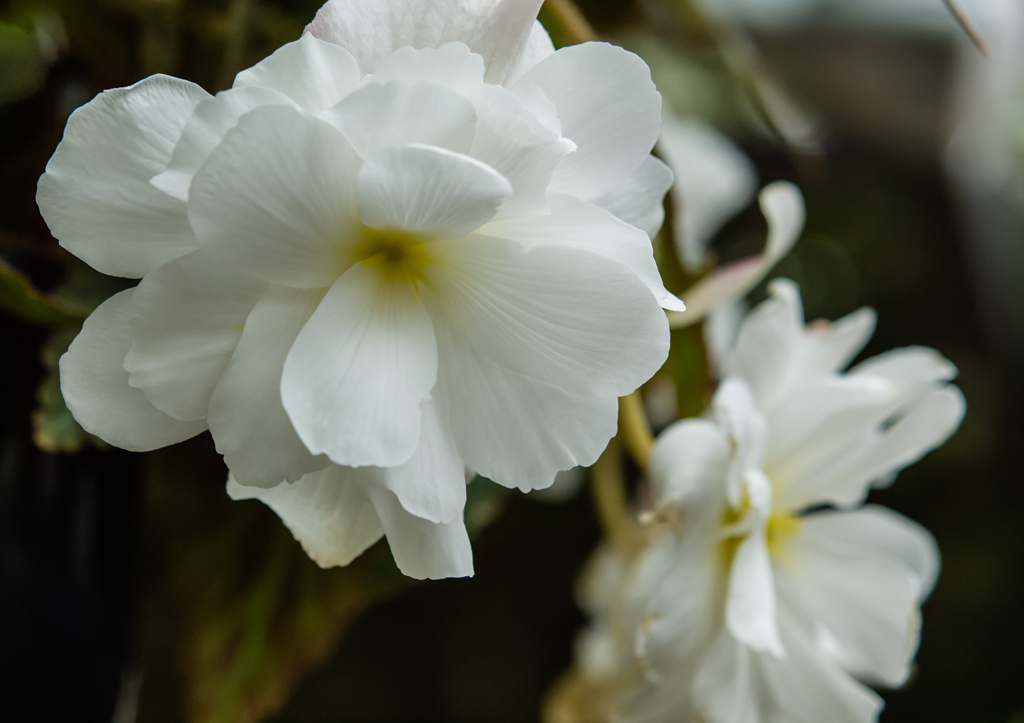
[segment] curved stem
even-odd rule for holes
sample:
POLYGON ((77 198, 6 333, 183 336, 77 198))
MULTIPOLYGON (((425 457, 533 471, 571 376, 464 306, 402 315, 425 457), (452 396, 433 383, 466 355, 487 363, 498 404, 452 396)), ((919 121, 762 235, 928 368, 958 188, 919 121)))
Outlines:
POLYGON ((572 0, 546 0, 544 5, 550 15, 557 23, 561 31, 570 44, 577 44, 597 40, 597 34, 576 5, 572 0))
POLYGON ((627 499, 622 464, 621 446, 618 438, 613 438, 599 460, 591 468, 592 492, 599 519, 606 536, 621 553, 631 557, 640 551, 643 546, 642 532, 627 499))
POLYGON ((642 469, 646 469, 653 445, 653 435, 644 409, 640 389, 629 395, 619 399, 619 434, 637 465, 642 469))

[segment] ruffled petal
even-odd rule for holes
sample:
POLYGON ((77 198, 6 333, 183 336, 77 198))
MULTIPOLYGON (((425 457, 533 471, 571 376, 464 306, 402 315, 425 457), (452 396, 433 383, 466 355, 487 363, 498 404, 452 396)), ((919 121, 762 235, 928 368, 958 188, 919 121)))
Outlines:
POLYGON ((367 485, 366 490, 385 530, 391 551, 397 565, 403 574, 418 579, 439 579, 457 577, 468 577, 474 575, 471 545, 465 525, 461 515, 446 524, 434 523, 413 515, 405 510, 394 493, 380 485, 367 485))
POLYGON ((81 332, 60 360, 59 365, 62 394, 69 410, 84 429, 114 446, 131 451, 148 451, 180 442, 206 430, 205 420, 186 422, 177 420, 154 407, 142 391, 129 385, 129 374, 122 365, 131 341, 130 322, 133 312, 132 302, 135 289, 129 289, 113 296, 102 304, 86 319, 81 332))
POLYGON ((735 551, 730 570, 725 614, 727 628, 736 639, 756 652, 767 653, 779 658, 784 658, 786 653, 779 634, 777 615, 777 605, 774 576, 764 525, 760 526, 742 539, 735 551))
POLYGON ((123 366, 131 374, 129 384, 144 391, 151 403, 173 417, 186 421, 204 420, 207 416, 210 396, 231 359, 248 315, 267 287, 266 283, 213 262, 205 252, 198 250, 165 265, 147 275, 136 289, 133 301, 134 314, 130 321, 131 345, 123 366))
POLYGON ((690 509, 692 499, 709 493, 723 500, 724 481, 727 476, 731 457, 729 441, 719 426, 710 420, 698 419, 687 419, 672 424, 659 434, 652 449, 649 465, 649 472, 657 503, 685 504, 690 509))
POLYGON ((371 80, 375 83, 387 83, 393 81, 401 81, 407 83, 428 82, 461 91, 483 83, 485 68, 483 57, 473 52, 463 42, 451 42, 436 48, 426 47, 419 48, 410 46, 402 47, 387 57, 373 73, 371 80))
POLYGON ((325 454, 340 465, 392 467, 409 461, 418 447, 421 434, 421 404, 426 401, 437 376, 437 349, 431 319, 405 279, 390 279, 365 262, 352 266, 331 288, 300 333, 285 360, 281 390, 284 406, 305 446, 314 454, 325 454))
POLYGON ((129 87, 106 91, 70 115, 63 138, 39 181, 36 199, 45 221, 61 245, 96 269, 109 275, 139 278, 151 270, 198 247, 182 203, 150 185, 149 179, 166 168, 178 139, 193 110, 208 94, 193 83, 157 74, 129 87))
POLYGON ((501 201, 512 193, 512 187, 506 179, 488 166, 470 157, 430 146, 408 145, 380 150, 366 159, 359 172, 357 198, 363 224, 382 231, 410 231, 428 238, 459 238, 480 227, 494 216, 501 201))
POLYGON ((269 105, 290 105, 294 101, 275 90, 256 87, 244 87, 224 91, 198 104, 183 130, 166 169, 149 180, 151 185, 180 200, 187 201, 190 187, 195 174, 209 155, 220 143, 229 130, 236 126, 241 116, 259 107, 269 105))
POLYGON ((322 113, 320 117, 340 129, 360 156, 365 158, 375 151, 388 147, 412 143, 432 145, 460 153, 468 153, 472 144, 477 117, 472 104, 456 92, 432 83, 418 83, 410 85, 398 81, 385 84, 372 83, 353 93, 337 105, 322 113))
POLYGON ((319 11, 305 32, 348 49, 357 59, 363 73, 373 73, 390 54, 406 45, 415 48, 438 48, 449 42, 462 42, 485 59, 487 69, 485 79, 491 83, 502 83, 518 65, 534 29, 534 22, 543 0, 445 0, 427 3, 409 0, 381 0, 371 3, 364 0, 329 0, 319 11))
POLYGON ((357 87, 360 80, 360 70, 354 57, 343 48, 310 35, 304 35, 299 40, 285 44, 268 57, 237 75, 232 88, 260 87, 274 90, 288 97, 306 111, 317 113, 337 103, 357 87))
POLYGON ((797 188, 788 182, 779 181, 765 187, 759 196, 761 208, 768 222, 768 238, 765 250, 762 254, 735 262, 712 272, 688 289, 682 297, 687 311, 671 314, 672 328, 681 328, 701 320, 704 316, 720 306, 745 295, 759 283, 782 257, 786 255, 798 239, 803 229, 805 218, 805 210, 802 196, 797 188))
POLYGON ((527 72, 515 85, 516 91, 525 92, 532 86, 539 86, 557 109, 563 135, 577 144, 578 150, 559 165, 549 190, 574 195, 585 200, 598 198, 618 187, 637 170, 649 155, 657 140, 661 123, 662 100, 651 79, 649 68, 639 57, 621 48, 604 43, 591 42, 560 49, 527 72))
POLYGON ((404 509, 415 516, 437 523, 448 523, 463 514, 466 500, 466 488, 465 469, 456 449, 446 416, 436 402, 430 401, 423 404, 422 429, 418 448, 410 460, 404 464, 383 470, 384 485, 396 495, 404 509))
POLYGON ((534 21, 525 46, 514 66, 503 83, 510 86, 515 83, 527 72, 539 63, 556 52, 554 45, 549 34, 539 21, 534 21))
POLYGON ((258 108, 241 118, 196 174, 189 197, 189 219, 205 249, 234 268, 274 283, 305 288, 323 288, 331 285, 352 262, 350 247, 363 237, 356 201, 356 177, 360 161, 341 131, 288 105, 258 108))
POLYGON ((607 210, 625 222, 644 231, 650 239, 654 239, 662 227, 665 218, 664 197, 675 181, 673 172, 664 162, 653 156, 648 156, 630 177, 614 190, 594 199, 593 204, 607 210))
POLYGON ((324 470, 307 475, 294 484, 283 483, 268 489, 240 485, 230 476, 227 485, 228 495, 234 500, 257 499, 263 502, 277 514, 299 542, 311 559, 324 568, 347 565, 383 536, 383 528, 374 508, 362 487, 356 480, 358 470, 332 465, 324 470))
POLYGON ((514 240, 528 250, 538 246, 552 245, 585 250, 616 261, 630 269, 651 291, 664 308, 681 308, 678 300, 665 289, 654 257, 651 241, 644 232, 620 220, 607 211, 571 196, 552 193, 549 197, 551 207, 549 215, 540 215, 499 218, 480 229, 479 234, 514 240))
POLYGON ((307 474, 324 469, 330 463, 326 457, 312 455, 299 438, 283 407, 280 390, 284 361, 297 336, 323 298, 323 291, 274 286, 263 294, 246 320, 233 356, 213 392, 209 402, 209 424, 218 452, 222 454, 236 481, 242 485, 269 488, 284 482, 295 482, 307 474))

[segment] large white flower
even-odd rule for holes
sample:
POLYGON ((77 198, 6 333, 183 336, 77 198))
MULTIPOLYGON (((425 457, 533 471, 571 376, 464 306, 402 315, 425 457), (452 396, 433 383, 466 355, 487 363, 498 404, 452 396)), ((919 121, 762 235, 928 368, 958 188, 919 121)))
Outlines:
POLYGON ((662 286, 648 237, 658 231, 660 206, 673 174, 649 154, 658 136, 662 103, 643 61, 619 48, 597 42, 556 51, 535 18, 540 0, 333 0, 322 8, 304 36, 238 76, 231 89, 212 97, 194 84, 160 75, 101 95, 74 113, 39 185, 38 204, 60 244, 103 273, 143 279, 96 310, 61 363, 62 387, 69 407, 85 428, 118 447, 142 451, 178 442, 209 428, 232 473, 229 494, 262 499, 279 513, 314 559, 324 565, 345 564, 385 533, 402 571, 419 578, 472 574, 472 561, 464 526, 465 466, 506 486, 529 490, 549 486, 557 471, 594 462, 616 429, 616 397, 632 392, 659 368, 668 353, 668 327, 663 310, 682 307, 662 286))
POLYGON ((874 330, 874 315, 865 309, 831 325, 804 326, 798 293, 789 281, 772 285, 773 297, 747 316, 728 361, 732 373, 715 394, 712 419, 688 419, 668 427, 655 443, 649 471, 663 534, 632 563, 607 553, 590 577, 585 601, 598 620, 582 640, 580 661, 586 675, 620 689, 614 718, 639 721, 707 721, 711 723, 861 723, 875 720, 882 700, 862 683, 897 687, 907 679, 919 634, 919 606, 934 585, 939 557, 932 537, 922 527, 883 507, 860 506, 871 487, 890 483, 898 471, 944 441, 958 425, 965 409, 961 392, 947 383, 956 369, 932 349, 903 348, 869 359, 840 375, 874 330))

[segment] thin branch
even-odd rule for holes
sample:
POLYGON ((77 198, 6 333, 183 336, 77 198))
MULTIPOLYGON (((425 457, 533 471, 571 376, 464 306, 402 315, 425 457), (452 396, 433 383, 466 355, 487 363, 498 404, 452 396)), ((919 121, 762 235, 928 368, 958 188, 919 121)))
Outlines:
POLYGON ((622 453, 618 438, 613 438, 599 460, 591 468, 592 493, 599 520, 606 536, 619 552, 629 557, 636 555, 643 548, 644 540, 643 533, 628 502, 622 466, 622 453))
POLYGON ((942 0, 957 22, 966 34, 984 56, 988 57, 990 52, 988 43, 985 37, 959 4, 958 0, 942 0))

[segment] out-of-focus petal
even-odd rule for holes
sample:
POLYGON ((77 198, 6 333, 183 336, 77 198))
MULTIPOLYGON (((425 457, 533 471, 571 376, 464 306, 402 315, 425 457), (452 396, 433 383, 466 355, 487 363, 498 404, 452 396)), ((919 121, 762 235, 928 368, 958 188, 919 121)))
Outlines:
POLYGON ((682 295, 687 311, 671 313, 670 320, 673 328, 681 328, 701 320, 708 313, 719 306, 744 295, 754 288, 792 247, 802 232, 805 216, 803 199, 798 189, 790 183, 781 181, 765 186, 759 197, 762 210, 768 222, 768 238, 765 250, 762 254, 735 262, 712 272, 695 284, 682 295))
POLYGON ((312 455, 298 437, 283 407, 280 389, 284 360, 295 339, 322 299, 323 291, 274 286, 263 294, 245 321, 237 347, 209 402, 209 425, 218 451, 238 482, 243 485, 269 488, 283 482, 295 482, 305 475, 325 468, 330 463, 326 457, 312 455))
POLYGON ((83 428, 114 446, 131 451, 148 451, 180 442, 206 430, 205 420, 182 422, 159 410, 148 401, 143 391, 129 385, 129 373, 124 369, 123 362, 131 341, 130 322, 133 312, 132 301, 135 290, 129 289, 113 296, 102 304, 86 319, 83 328, 59 362, 61 389, 68 408, 83 428))
POLYGON ((733 142, 706 123, 692 119, 683 120, 666 112, 657 148, 676 176, 672 194, 674 208, 674 239, 677 255, 690 273, 700 272, 704 264, 707 244, 722 226, 752 200, 756 191, 757 175, 752 163, 733 142))
POLYGON ((377 269, 364 262, 354 265, 333 285, 298 336, 285 361, 281 388, 283 403, 301 439, 313 454, 325 454, 337 463, 352 466, 395 466, 409 461, 419 445, 421 433, 421 404, 426 401, 437 377, 437 349, 431 319, 406 280, 387 278, 377 269))
POLYGON ((418 0, 328 0, 304 31, 345 48, 356 57, 363 73, 372 73, 391 53, 405 46, 416 48, 438 48, 449 42, 462 42, 485 59, 487 69, 485 79, 492 83, 502 83, 517 66, 534 30, 534 25, 542 0, 443 0, 436 2, 422 2, 418 0))
POLYGON ((727 438, 718 425, 710 420, 698 419, 686 419, 671 425, 660 433, 655 442, 649 463, 649 472, 657 501, 690 504, 692 496, 703 491, 720 490, 722 481, 727 476, 730 459, 730 448, 727 438))
POLYGON ((356 479, 359 470, 332 465, 323 470, 308 474, 294 484, 283 483, 268 489, 239 485, 232 476, 228 478, 227 491, 233 500, 258 499, 274 510, 312 559, 323 568, 347 565, 383 536, 383 528, 376 512, 365 492, 356 479))
POLYGON ((188 422, 207 418, 210 396, 231 359, 248 316, 267 287, 266 283, 215 262, 201 249, 171 262, 146 275, 135 291, 133 300, 134 314, 130 321, 131 347, 124 361, 124 368, 130 372, 130 385, 144 391, 151 404, 174 417, 188 422))
POLYGON ((428 238, 459 238, 475 230, 493 218, 501 201, 512 193, 511 184, 492 168, 470 157, 435 147, 416 145, 406 145, 381 150, 368 157, 359 171, 357 196, 360 215, 364 224, 380 231, 409 231, 428 238))
POLYGON ((585 200, 596 199, 620 186, 624 180, 633 175, 649 155, 657 139, 661 122, 661 97, 651 80, 649 68, 640 58, 621 48, 603 43, 585 43, 561 49, 535 66, 517 82, 515 89, 522 93, 535 85, 540 87, 557 109, 563 135, 575 143, 579 149, 560 164, 552 180, 550 191, 574 195, 585 200))
POLYGON ((130 87, 106 91, 70 115, 63 138, 39 181, 36 199, 47 225, 61 245, 96 269, 109 275, 139 278, 151 270, 198 247, 181 200, 168 195, 149 184, 150 178, 164 170, 192 110, 209 95, 194 83, 156 74, 130 87))
POLYGON ((323 288, 331 285, 352 262, 350 248, 363 234, 356 204, 356 176, 361 162, 341 131, 288 105, 261 107, 242 117, 195 175, 189 198, 189 217, 203 248, 233 267, 273 283, 306 288, 323 288))
POLYGON ((763 524, 750 534, 742 538, 734 554, 730 571, 725 613, 727 628, 737 640, 756 652, 767 653, 780 658, 785 657, 786 653, 780 638, 777 619, 777 604, 774 577, 763 524))

